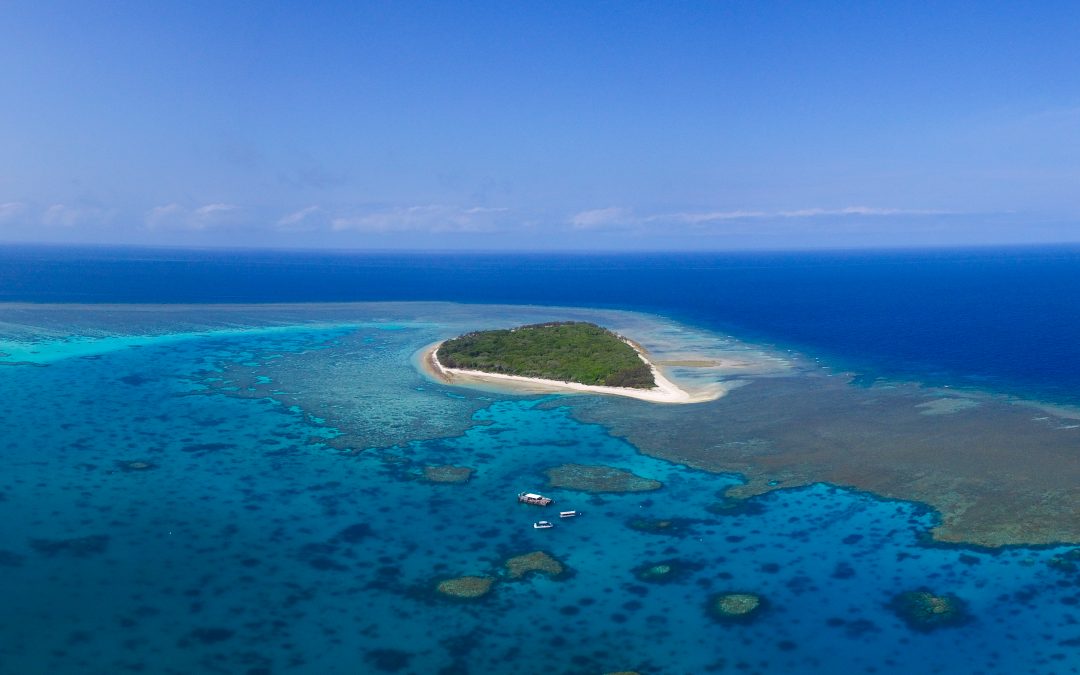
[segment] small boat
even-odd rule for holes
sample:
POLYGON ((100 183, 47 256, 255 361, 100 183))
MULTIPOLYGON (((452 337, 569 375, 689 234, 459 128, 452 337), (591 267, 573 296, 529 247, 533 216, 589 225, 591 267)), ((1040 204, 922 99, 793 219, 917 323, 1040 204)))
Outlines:
POLYGON ((580 515, 580 512, 574 510, 569 511, 561 511, 559 514, 560 518, 571 518, 580 515))
POLYGON ((518 501, 522 503, 544 506, 551 504, 554 500, 535 493, 519 493, 518 497, 518 501))
POLYGON ((546 521, 538 521, 533 524, 534 529, 548 529, 554 527, 553 523, 546 521))

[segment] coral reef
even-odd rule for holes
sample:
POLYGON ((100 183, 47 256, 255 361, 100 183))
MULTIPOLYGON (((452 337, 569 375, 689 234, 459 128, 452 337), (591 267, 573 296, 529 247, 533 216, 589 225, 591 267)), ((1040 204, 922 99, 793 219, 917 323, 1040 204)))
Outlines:
POLYGON ((142 460, 127 460, 123 461, 118 461, 117 465, 120 470, 126 472, 141 472, 157 468, 157 466, 150 462, 142 460))
POLYGON ((747 498, 725 497, 719 501, 706 505, 705 510, 714 515, 727 516, 732 516, 757 515, 763 513, 765 509, 764 505, 757 501, 747 498))
POLYGON ((490 592, 494 582, 492 577, 464 576, 441 581, 437 586, 436 590, 442 595, 459 599, 472 599, 479 598, 490 592))
POLYGON ((544 471, 552 487, 588 492, 606 492, 619 493, 652 491, 663 487, 661 482, 639 476, 631 472, 607 466, 597 465, 564 464, 544 471))
POLYGON ((1062 554, 1054 556, 1047 561, 1047 565, 1052 569, 1059 572, 1067 574, 1074 574, 1080 571, 1080 548, 1072 549, 1062 554))
POLYGON ((761 612, 765 605, 764 599, 760 596, 752 593, 742 592, 731 592, 717 594, 710 597, 708 604, 708 611, 715 619, 726 622, 742 622, 751 620, 761 612))
POLYGON ((638 580, 651 583, 670 583, 684 578, 700 566, 685 561, 674 559, 655 562, 647 562, 634 568, 632 572, 638 580))
POLYGON ((473 468, 448 465, 430 465, 423 468, 423 477, 426 481, 436 483, 464 483, 468 481, 474 472, 473 468))
POLYGON ((627 522, 627 526, 638 531, 653 534, 663 534, 673 536, 685 536, 689 534, 691 525, 695 522, 689 519, 681 518, 669 518, 663 519, 638 517, 640 518, 634 518, 627 522))
POLYGON ((926 589, 902 592, 894 597, 889 606, 899 616, 913 629, 925 632, 944 627, 961 625, 969 620, 966 604, 963 600, 952 594, 937 595, 926 589))
POLYGON ((553 578, 559 578, 567 576, 568 568, 548 553, 543 551, 537 551, 512 557, 506 560, 504 565, 509 579, 522 579, 532 574, 539 573, 545 574, 553 578))

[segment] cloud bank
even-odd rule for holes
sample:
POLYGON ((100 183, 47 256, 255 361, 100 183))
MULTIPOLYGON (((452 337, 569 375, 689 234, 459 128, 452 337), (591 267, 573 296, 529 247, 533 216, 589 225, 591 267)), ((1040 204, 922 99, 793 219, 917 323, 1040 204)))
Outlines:
MULTIPOLYGON (((556 208, 524 208, 432 202, 412 204, 313 203, 274 207, 266 204, 174 201, 127 213, 88 200, 39 204, 23 199, 0 201, 0 234, 6 241, 57 241, 142 244, 301 247, 343 247, 541 249, 634 249, 812 247, 831 241, 856 246, 954 243, 993 225, 1003 241, 1009 241, 1007 222, 1016 223, 1021 216, 1015 213, 977 213, 925 208, 861 205, 832 207, 653 210, 611 205, 560 214, 556 208)), ((1049 240, 1046 228, 1036 231, 1029 217, 1025 236, 1033 240, 1049 240)))
POLYGON ((242 208, 236 205, 224 203, 212 203, 193 208, 173 203, 149 209, 145 217, 144 221, 146 228, 153 231, 176 230, 201 231, 237 224, 242 214, 242 208))
POLYGON ((475 233, 494 232, 503 228, 506 224, 504 219, 510 209, 502 208, 474 207, 469 208, 441 205, 422 205, 420 206, 396 207, 352 215, 334 217, 330 220, 331 230, 339 232, 350 231, 364 233, 422 232, 433 233, 475 233))
POLYGON ((853 216, 876 217, 905 216, 913 217, 947 215, 956 215, 956 212, 928 209, 890 208, 859 206, 849 206, 840 208, 822 208, 818 207, 789 210, 726 210, 687 212, 673 212, 645 215, 637 215, 632 208, 610 207, 580 211, 569 217, 568 222, 575 229, 622 228, 638 228, 651 224, 678 224, 694 226, 730 221, 778 220, 853 216))
POLYGON ((573 215, 570 220, 570 224, 577 229, 591 229, 610 226, 623 222, 630 222, 634 221, 632 210, 618 207, 609 207, 583 211, 573 215))

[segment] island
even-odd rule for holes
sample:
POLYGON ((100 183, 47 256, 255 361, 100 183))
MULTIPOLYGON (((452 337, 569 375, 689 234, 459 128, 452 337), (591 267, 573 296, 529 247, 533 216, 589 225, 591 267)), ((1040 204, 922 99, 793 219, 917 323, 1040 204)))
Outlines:
POLYGON ((665 377, 646 356, 642 348, 629 340, 593 323, 574 321, 533 324, 506 329, 475 331, 429 346, 424 352, 423 365, 430 375, 450 384, 486 384, 517 385, 517 389, 544 391, 571 391, 625 396, 659 403, 688 403, 714 399, 720 394, 715 391, 694 395, 684 390, 665 377))

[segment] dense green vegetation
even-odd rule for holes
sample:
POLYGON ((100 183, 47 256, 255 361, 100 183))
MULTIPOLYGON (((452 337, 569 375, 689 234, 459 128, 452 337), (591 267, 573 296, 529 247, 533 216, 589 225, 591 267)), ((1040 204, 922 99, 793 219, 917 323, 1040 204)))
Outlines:
POLYGON ((445 342, 438 349, 438 359, 446 367, 598 385, 648 389, 656 386, 651 370, 639 357, 635 350, 614 333, 594 324, 582 322, 560 322, 524 326, 512 329, 473 332, 445 342))

